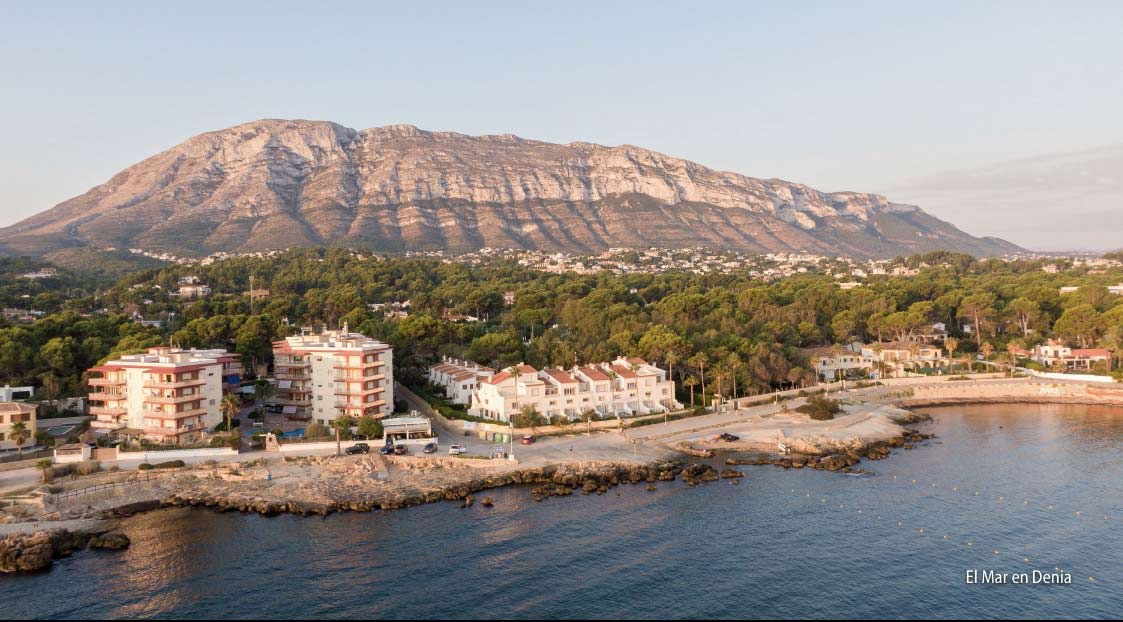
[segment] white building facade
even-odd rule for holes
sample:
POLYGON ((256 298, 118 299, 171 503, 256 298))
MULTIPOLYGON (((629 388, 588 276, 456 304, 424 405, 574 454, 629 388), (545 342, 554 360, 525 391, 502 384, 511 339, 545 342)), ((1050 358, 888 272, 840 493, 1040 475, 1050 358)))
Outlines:
POLYGON ((470 404, 472 395, 479 387, 481 382, 496 375, 494 370, 471 361, 455 359, 447 357, 440 363, 429 368, 429 380, 432 384, 443 388, 448 399, 454 403, 461 404, 470 404))
POLYGON ((88 381, 91 420, 91 428, 98 434, 135 436, 163 444, 186 444, 200 441, 224 418, 221 409, 224 371, 239 356, 222 350, 186 350, 175 348, 152 348, 146 354, 127 355, 91 369, 88 381))
POLYGON ((675 399, 674 381, 668 379, 666 371, 637 358, 621 358, 609 363, 575 367, 568 370, 558 369, 539 370, 527 365, 514 366, 482 381, 470 402, 469 414, 505 422, 528 406, 534 408, 539 414, 549 418, 563 417, 572 421, 579 420, 585 411, 594 411, 598 418, 634 416, 665 412, 683 408, 675 399))
POLYGON ((306 329, 300 335, 292 336, 273 344, 275 373, 278 395, 275 401, 281 405, 283 413, 313 420, 325 425, 344 415, 353 417, 370 416, 381 418, 392 413, 394 404, 392 350, 389 345, 358 333, 349 333, 345 327, 339 331, 324 331, 315 335, 306 329))

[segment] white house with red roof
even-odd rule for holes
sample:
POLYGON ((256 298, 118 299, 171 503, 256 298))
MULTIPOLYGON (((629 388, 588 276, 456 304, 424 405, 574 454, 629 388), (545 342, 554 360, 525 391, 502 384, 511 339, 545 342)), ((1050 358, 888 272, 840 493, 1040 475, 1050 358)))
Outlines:
POLYGON ((1110 370, 1112 362, 1112 351, 1102 348, 1072 348, 1057 340, 1049 340, 1048 342, 1035 346, 1032 352, 1032 360, 1048 367, 1060 366, 1074 370, 1090 370, 1102 363, 1106 370, 1110 370))
POLYGON ((472 395, 479 387, 481 381, 493 377, 496 372, 492 369, 468 360, 464 360, 445 357, 441 362, 429 368, 429 382, 443 388, 448 399, 457 404, 470 404, 472 395))
POLYGON ((593 411, 598 418, 646 415, 682 408, 675 398, 674 382, 667 377, 667 372, 641 359, 620 357, 612 362, 573 367, 569 369, 549 368, 541 370, 522 364, 509 368, 481 381, 470 402, 469 414, 505 422, 526 407, 532 407, 540 414, 551 419, 562 417, 572 421, 579 420, 584 412, 593 411))

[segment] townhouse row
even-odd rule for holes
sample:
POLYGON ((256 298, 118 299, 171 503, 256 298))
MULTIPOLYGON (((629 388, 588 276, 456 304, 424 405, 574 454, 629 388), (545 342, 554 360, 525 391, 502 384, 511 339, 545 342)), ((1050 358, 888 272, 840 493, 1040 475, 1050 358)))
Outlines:
POLYGON ((569 369, 551 368, 539 370, 529 365, 521 364, 495 374, 472 362, 447 360, 430 370, 430 381, 445 388, 446 395, 455 402, 467 404, 470 415, 506 422, 524 409, 530 408, 549 418, 562 417, 577 421, 586 411, 594 411, 599 418, 651 414, 683 408, 675 399, 675 386, 666 371, 641 359, 621 357, 609 363, 573 367, 569 369))

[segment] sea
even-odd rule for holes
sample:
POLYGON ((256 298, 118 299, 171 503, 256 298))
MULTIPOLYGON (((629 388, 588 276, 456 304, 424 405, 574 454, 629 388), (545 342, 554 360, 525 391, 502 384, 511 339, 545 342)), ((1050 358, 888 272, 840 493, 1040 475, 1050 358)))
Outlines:
POLYGON ((166 509, 134 516, 121 524, 133 544, 124 552, 86 551, 61 560, 43 574, 0 577, 0 604, 8 618, 400 618, 524 618, 1119 618, 1123 610, 1123 409, 1067 405, 989 405, 930 408, 933 421, 918 427, 936 438, 880 461, 862 461, 862 475, 758 466, 737 467, 745 474, 737 486, 726 480, 693 487, 677 482, 659 482, 655 491, 625 484, 605 494, 534 500, 525 486, 488 491, 493 508, 442 503, 389 512, 339 514, 321 518, 246 515, 187 508, 166 509))

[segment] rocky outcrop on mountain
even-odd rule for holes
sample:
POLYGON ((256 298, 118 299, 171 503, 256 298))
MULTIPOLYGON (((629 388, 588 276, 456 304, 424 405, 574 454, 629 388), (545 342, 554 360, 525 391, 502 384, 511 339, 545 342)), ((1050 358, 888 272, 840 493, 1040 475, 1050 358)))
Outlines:
POLYGON ((197 136, 128 168, 98 187, 0 232, 0 249, 10 253, 42 253, 74 246, 140 248, 186 256, 315 245, 339 245, 380 250, 439 249, 462 251, 485 247, 507 247, 594 253, 610 247, 706 247, 754 252, 800 251, 861 257, 888 256, 942 248, 986 255, 1017 251, 1017 247, 997 239, 973 237, 913 206, 891 203, 882 196, 851 192, 825 193, 799 184, 712 170, 695 163, 632 146, 607 147, 589 143, 554 144, 505 135, 475 137, 449 132, 427 132, 405 124, 358 131, 328 122, 293 120, 263 120, 197 136))

